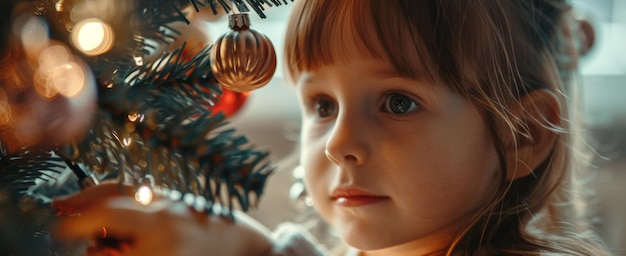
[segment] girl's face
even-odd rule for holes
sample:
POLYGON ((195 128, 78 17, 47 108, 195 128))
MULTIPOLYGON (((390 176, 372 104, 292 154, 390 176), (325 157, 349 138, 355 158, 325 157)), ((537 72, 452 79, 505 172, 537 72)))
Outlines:
POLYGON ((305 182, 316 208, 350 245, 363 250, 371 250, 398 255, 402 252, 415 254, 419 250, 443 249, 492 194, 499 176, 497 155, 480 113, 470 102, 441 84, 424 80, 414 80, 400 77, 387 61, 361 57, 355 53, 345 61, 304 72, 297 79, 297 90, 303 114, 301 159, 305 172, 305 182))

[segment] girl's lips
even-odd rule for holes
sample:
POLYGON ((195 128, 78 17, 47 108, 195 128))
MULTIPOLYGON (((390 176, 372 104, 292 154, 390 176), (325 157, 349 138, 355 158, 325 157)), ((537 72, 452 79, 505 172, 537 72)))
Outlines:
POLYGON ((389 199, 389 197, 375 194, 365 191, 361 189, 353 188, 336 188, 332 193, 331 198, 337 205, 345 207, 355 207, 367 205, 382 202, 389 199))

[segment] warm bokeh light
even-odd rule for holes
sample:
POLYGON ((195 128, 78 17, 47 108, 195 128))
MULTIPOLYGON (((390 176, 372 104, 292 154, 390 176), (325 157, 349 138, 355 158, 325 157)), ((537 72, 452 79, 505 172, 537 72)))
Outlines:
POLYGON ((42 51, 38 57, 39 70, 42 71, 49 72, 71 61, 71 54, 65 46, 61 45, 54 45, 49 47, 42 51))
POLYGON ((135 200, 140 203, 144 205, 145 205, 149 204, 152 200, 153 198, 153 194, 151 188, 145 185, 143 185, 139 187, 135 193, 135 200))
POLYGON ((76 96, 82 91, 86 84, 86 70, 82 66, 75 62, 66 48, 57 44, 46 49, 39 55, 39 67, 35 74, 34 85, 37 92, 41 95, 47 98, 52 98, 58 93, 69 98, 76 96))
POLYGON ((77 35, 78 39, 78 43, 82 51, 91 51, 99 47, 102 43, 104 39, 105 35, 105 30, 103 24, 99 22, 94 21, 85 23, 81 26, 77 26, 78 28, 78 33, 77 35))
POLYGON ((72 44, 79 50, 85 54, 91 56, 100 55, 109 51, 113 47, 114 41, 114 36, 113 29, 106 23, 98 19, 93 18, 81 21, 76 24, 73 29, 71 35, 72 44))
POLYGON ((84 88, 85 84, 85 72, 81 66, 76 63, 72 62, 65 65, 61 67, 54 71, 51 81, 54 88, 61 94, 68 98, 76 96, 84 88))

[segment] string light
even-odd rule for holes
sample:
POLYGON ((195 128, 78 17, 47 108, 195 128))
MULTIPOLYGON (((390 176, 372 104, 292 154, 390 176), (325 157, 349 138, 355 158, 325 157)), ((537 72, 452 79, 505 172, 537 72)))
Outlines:
POLYGON ((152 201, 153 197, 153 193, 150 187, 145 185, 143 185, 139 187, 135 193, 135 200, 141 204, 146 205, 150 203, 152 201))

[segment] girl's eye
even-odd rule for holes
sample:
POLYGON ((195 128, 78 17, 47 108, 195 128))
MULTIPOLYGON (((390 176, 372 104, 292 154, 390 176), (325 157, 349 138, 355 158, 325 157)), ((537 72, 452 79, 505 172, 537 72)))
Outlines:
POLYGON ((403 94, 396 93, 392 93, 387 96, 383 108, 384 111, 395 114, 405 114, 413 111, 420 107, 413 99, 403 94))
POLYGON ((335 102, 329 99, 325 98, 320 98, 315 100, 315 109, 318 116, 324 118, 332 116, 336 113, 337 109, 335 102))

